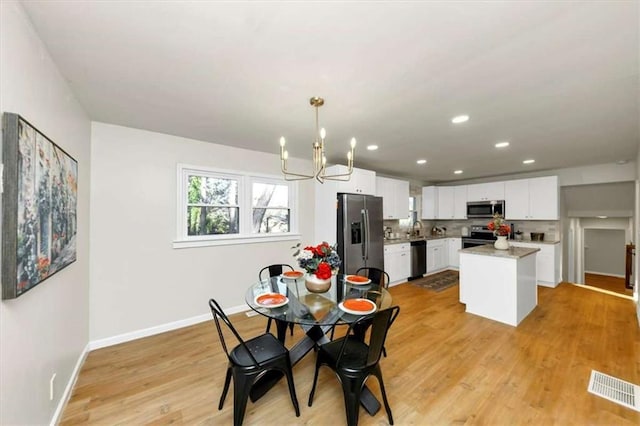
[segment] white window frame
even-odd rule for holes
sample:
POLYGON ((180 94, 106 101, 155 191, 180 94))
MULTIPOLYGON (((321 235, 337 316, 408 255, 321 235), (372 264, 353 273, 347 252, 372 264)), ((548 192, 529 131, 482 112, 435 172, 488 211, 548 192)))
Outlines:
POLYGON ((207 246, 228 245, 297 240, 301 237, 298 231, 298 187, 297 182, 286 181, 281 177, 272 175, 251 173, 234 170, 230 170, 183 164, 177 164, 177 191, 176 238, 173 243, 173 248, 185 248, 207 246), (239 234, 207 235, 187 236, 187 196, 186 192, 187 175, 199 175, 227 179, 234 179, 238 181, 239 223, 239 234), (252 225, 251 214, 253 209, 252 200, 252 188, 253 182, 272 183, 288 186, 288 191, 290 215, 290 232, 269 234, 265 233, 260 234, 252 232, 252 225))

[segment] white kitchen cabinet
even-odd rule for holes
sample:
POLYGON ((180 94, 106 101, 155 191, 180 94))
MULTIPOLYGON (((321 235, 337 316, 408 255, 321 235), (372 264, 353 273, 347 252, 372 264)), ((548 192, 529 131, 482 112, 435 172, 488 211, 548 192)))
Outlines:
POLYGON ((466 207, 468 195, 468 190, 466 185, 459 186, 454 186, 454 210, 453 219, 466 219, 466 207))
POLYGON ((441 186, 437 187, 437 219, 466 219, 467 187, 466 185, 462 186, 441 186))
POLYGON ((460 259, 459 251, 462 247, 461 238, 448 238, 448 267, 458 269, 459 267, 459 257, 460 259))
POLYGON ((506 218, 510 220, 520 219, 531 220, 558 220, 558 180, 557 176, 548 176, 546 177, 505 181, 505 202, 506 218))
POLYGON ((502 180, 501 182, 495 182, 476 184, 467 185, 467 201, 480 201, 501 200, 505 200, 505 184, 502 180))
POLYGON ((438 188, 434 186, 427 187, 422 187, 422 219, 437 219, 437 204, 438 188))
POLYGON ((383 197, 383 215, 384 219, 406 219, 409 215, 409 182, 405 181, 383 177, 376 177, 376 195, 383 197))
POLYGON ((560 248, 560 243, 550 244, 545 244, 529 242, 514 241, 510 241, 510 244, 515 247, 538 248, 541 250, 537 253, 536 262, 537 281, 538 285, 555 288, 560 283, 561 279, 560 248))
MULTIPOLYGON (((376 176, 374 171, 354 168, 349 180, 347 181, 337 181, 337 192, 373 195, 376 195, 376 176)), ((328 167, 326 173, 328 175, 347 173, 348 169, 346 166, 340 165, 333 165, 335 166, 328 167)))
POLYGON ((448 266, 448 250, 447 246, 446 239, 437 239, 433 240, 427 240, 427 275, 444 269, 448 266))
POLYGON ((529 208, 530 214, 533 219, 544 220, 559 220, 559 188, 557 175, 537 178, 529 179, 529 208))
POLYGON ((454 219, 454 187, 448 186, 441 186, 437 188, 437 219, 454 219))
POLYGON ((390 280, 390 284, 394 284, 406 281, 410 274, 411 263, 410 256, 410 244, 406 243, 399 244, 385 245, 384 250, 384 259, 385 271, 389 274, 390 280))

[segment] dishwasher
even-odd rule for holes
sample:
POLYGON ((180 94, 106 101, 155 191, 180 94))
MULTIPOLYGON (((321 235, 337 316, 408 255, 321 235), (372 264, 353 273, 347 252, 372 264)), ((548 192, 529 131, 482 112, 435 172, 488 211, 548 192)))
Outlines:
POLYGON ((417 279, 422 278, 426 271, 426 256, 427 240, 419 240, 417 241, 411 241, 410 244, 411 273, 409 280, 417 279))

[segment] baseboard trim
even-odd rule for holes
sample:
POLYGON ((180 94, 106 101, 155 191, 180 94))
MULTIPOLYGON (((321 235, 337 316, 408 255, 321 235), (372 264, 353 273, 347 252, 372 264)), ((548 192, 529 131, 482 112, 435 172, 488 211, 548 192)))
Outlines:
MULTIPOLYGON (((196 316, 155 326, 144 329, 133 331, 110 337, 94 340, 89 342, 89 351, 111 346, 170 331, 201 323, 213 318, 210 313, 200 315, 196 316)), ((228 315, 243 312, 249 309, 247 305, 244 304, 239 306, 224 309, 228 315)))
POLYGON ((587 273, 597 275, 607 276, 619 278, 625 278, 625 275, 615 274, 602 272, 592 271, 588 271, 586 270, 583 272, 587 273))
POLYGON ((58 424, 64 409, 70 398, 73 388, 74 387, 80 372, 81 368, 85 361, 89 351, 89 344, 87 344, 78 359, 66 386, 62 396, 60 399, 52 418, 51 419, 50 426, 54 426, 58 424))

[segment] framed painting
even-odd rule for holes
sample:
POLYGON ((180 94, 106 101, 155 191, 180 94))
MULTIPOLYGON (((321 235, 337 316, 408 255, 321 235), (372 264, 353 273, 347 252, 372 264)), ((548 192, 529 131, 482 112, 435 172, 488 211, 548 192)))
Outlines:
POLYGON ((72 263, 76 260, 77 208, 77 189, 78 167, 77 161, 28 122, 17 114, 3 113, 3 165, 2 224, 2 299, 16 298, 72 263))

